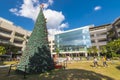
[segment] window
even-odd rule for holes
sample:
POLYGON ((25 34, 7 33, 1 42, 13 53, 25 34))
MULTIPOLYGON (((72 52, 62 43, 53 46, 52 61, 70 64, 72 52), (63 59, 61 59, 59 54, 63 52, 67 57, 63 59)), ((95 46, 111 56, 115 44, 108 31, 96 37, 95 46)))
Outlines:
POLYGON ((95 43, 95 40, 91 40, 91 43, 95 43))
POLYGON ((94 34, 89 35, 92 37, 94 37, 94 34))
POLYGON ((108 40, 105 39, 100 39, 102 40, 98 40, 98 42, 104 42, 108 40))

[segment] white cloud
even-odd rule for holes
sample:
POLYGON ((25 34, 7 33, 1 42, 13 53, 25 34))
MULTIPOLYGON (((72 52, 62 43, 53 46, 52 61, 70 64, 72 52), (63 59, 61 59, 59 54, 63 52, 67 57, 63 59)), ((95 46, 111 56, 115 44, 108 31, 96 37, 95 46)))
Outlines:
POLYGON ((49 35, 50 36, 54 36, 52 35, 57 34, 63 32, 62 30, 56 29, 48 29, 49 35))
POLYGON ((63 28, 67 28, 68 27, 68 23, 62 23, 65 19, 64 14, 63 16, 62 12, 57 11, 49 9, 45 9, 47 10, 44 10, 44 14, 47 19, 47 26, 49 33, 49 35, 56 34, 63 31, 63 28))
POLYGON ((62 21, 64 21, 65 18, 63 14, 62 13, 62 12, 55 11, 50 9, 46 9, 48 10, 44 10, 44 14, 47 19, 47 22, 48 28, 56 28, 56 26, 58 26, 57 29, 59 27, 62 21))
POLYGON ((93 9, 96 11, 101 10, 102 7, 101 6, 97 6, 93 9))
POLYGON ((9 10, 9 11, 14 13, 14 14, 18 16, 20 14, 16 13, 18 10, 17 8, 12 8, 10 9, 9 10))
MULTIPOLYGON (((53 0, 49 0, 45 3, 43 3, 44 5, 44 11, 43 11, 45 16, 47 19, 47 26, 49 34, 50 35, 55 35, 53 34, 61 32, 61 29, 64 30, 62 29, 68 27, 68 23, 63 23, 64 19, 65 21, 65 16, 63 15, 61 11, 57 11, 49 9, 48 8, 49 6, 53 4, 53 0)), ((35 21, 39 12, 40 8, 39 9, 40 5, 38 4, 40 4, 39 0, 23 0, 23 4, 18 8, 11 8, 9 11, 15 14, 15 15, 24 17, 32 19, 34 21, 35 21)))
POLYGON ((68 23, 62 23, 60 26, 60 28, 67 28, 69 26, 68 23))
POLYGON ((23 0, 23 4, 21 5, 19 10, 16 8, 12 8, 9 10, 18 16, 21 16, 29 18, 34 20, 35 21, 37 17, 37 15, 39 11, 39 4, 38 0, 23 0), (35 5, 37 6, 34 6, 35 5), (14 11, 15 10, 17 11, 14 11))
POLYGON ((51 6, 53 4, 53 0, 48 0, 48 2, 51 6))
POLYGON ((8 11, 12 12, 16 12, 18 10, 15 8, 13 8, 8 11))

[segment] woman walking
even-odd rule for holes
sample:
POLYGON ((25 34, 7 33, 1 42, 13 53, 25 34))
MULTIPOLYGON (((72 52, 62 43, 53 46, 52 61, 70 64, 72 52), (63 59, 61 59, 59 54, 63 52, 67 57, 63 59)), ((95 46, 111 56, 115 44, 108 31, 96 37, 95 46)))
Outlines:
POLYGON ((103 65, 104 67, 108 66, 106 62, 106 58, 107 57, 103 56, 102 61, 103 61, 103 65))

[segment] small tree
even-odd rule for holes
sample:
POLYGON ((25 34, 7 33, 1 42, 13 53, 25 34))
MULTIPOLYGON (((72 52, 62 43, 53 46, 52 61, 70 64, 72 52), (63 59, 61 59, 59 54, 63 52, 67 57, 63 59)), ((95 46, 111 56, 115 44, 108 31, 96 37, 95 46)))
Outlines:
POLYGON ((57 49, 55 50, 58 55, 60 51, 59 52, 59 48, 55 48, 57 49))
POLYGON ((107 46, 107 50, 108 52, 107 53, 108 57, 112 57, 112 58, 118 55, 116 54, 120 49, 120 39, 112 41, 108 43, 107 42, 106 48, 107 46))
POLYGON ((59 48, 55 48, 57 49, 55 51, 59 58, 59 52, 60 52, 59 48))
POLYGON ((0 47, 0 55, 2 55, 6 53, 6 51, 5 47, 1 46, 0 47))
POLYGON ((95 57, 98 52, 98 50, 96 46, 92 46, 91 49, 92 54, 93 54, 95 57))
POLYGON ((100 52, 104 55, 108 54, 107 53, 107 47, 105 45, 100 47, 100 52))
POLYGON ((92 49, 91 48, 87 48, 87 52, 89 56, 92 52, 92 49))

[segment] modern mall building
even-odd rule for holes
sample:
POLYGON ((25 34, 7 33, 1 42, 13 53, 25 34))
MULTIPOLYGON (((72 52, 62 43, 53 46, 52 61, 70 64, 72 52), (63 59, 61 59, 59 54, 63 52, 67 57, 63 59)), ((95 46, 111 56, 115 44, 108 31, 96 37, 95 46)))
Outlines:
POLYGON ((106 45, 107 43, 108 42, 112 40, 120 38, 120 18, 117 19, 113 22, 114 23, 101 25, 99 26, 95 26, 95 27, 91 25, 75 29, 66 31, 62 33, 60 33, 56 35, 55 36, 55 41, 56 49, 59 49, 60 53, 61 54, 80 53, 78 54, 84 53, 85 56, 87 56, 87 53, 86 48, 88 48, 94 46, 98 49, 98 55, 100 52, 100 47, 106 45))
POLYGON ((62 33, 55 35, 55 39, 56 49, 59 49, 61 55, 62 54, 68 54, 68 53, 73 55, 73 53, 78 53, 76 54, 83 53, 84 53, 85 56, 87 56, 87 47, 88 49, 91 45, 91 42, 89 28, 91 27, 95 27, 92 25, 88 25, 90 26, 81 27, 79 28, 66 31, 65 31, 62 33))

